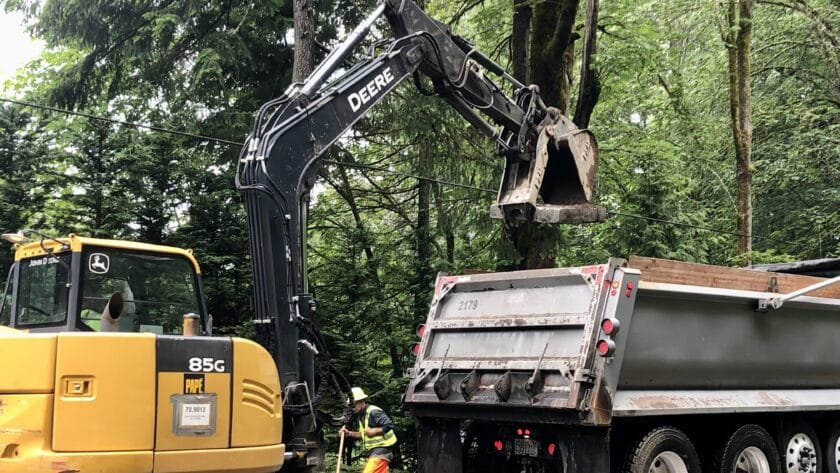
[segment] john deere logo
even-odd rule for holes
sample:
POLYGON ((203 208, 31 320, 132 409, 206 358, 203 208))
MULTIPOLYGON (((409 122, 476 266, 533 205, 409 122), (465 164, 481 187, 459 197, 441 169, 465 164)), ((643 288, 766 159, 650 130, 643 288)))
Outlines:
POLYGON ((89 258, 89 271, 93 273, 100 274, 105 274, 109 271, 110 261, 108 255, 100 253, 92 253, 89 258))

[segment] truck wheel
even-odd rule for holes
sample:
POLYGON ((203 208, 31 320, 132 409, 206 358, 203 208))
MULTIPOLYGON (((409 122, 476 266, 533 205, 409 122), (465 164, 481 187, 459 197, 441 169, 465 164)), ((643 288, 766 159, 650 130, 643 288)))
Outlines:
POLYGON ((690 439, 681 431, 674 427, 667 426, 656 428, 650 431, 638 441, 628 454, 622 469, 622 473, 700 473, 700 463, 698 455, 690 439))
POLYGON ((820 443, 814 429, 805 422, 797 421, 784 426, 780 444, 781 458, 783 465, 783 471, 787 473, 822 473, 822 463, 820 443))
POLYGON ((829 432, 827 443, 825 445, 825 471, 828 473, 840 473, 840 421, 834 424, 829 432))
POLYGON ((713 469, 713 473, 781 473, 781 465, 778 460, 779 454, 769 433, 763 427, 753 424, 748 424, 737 429, 715 455, 713 469))

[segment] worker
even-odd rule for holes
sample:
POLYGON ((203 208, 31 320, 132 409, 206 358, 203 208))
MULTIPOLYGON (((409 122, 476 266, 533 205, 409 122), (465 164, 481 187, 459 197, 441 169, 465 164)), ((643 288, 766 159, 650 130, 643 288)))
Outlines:
POLYGON ((353 416, 350 421, 351 425, 358 424, 358 431, 352 431, 343 426, 339 433, 353 439, 361 440, 364 453, 367 458, 362 473, 387 473, 394 456, 392 448, 398 441, 394 430, 394 423, 381 408, 366 403, 367 396, 361 388, 354 386, 351 390, 354 404, 353 409, 353 416))

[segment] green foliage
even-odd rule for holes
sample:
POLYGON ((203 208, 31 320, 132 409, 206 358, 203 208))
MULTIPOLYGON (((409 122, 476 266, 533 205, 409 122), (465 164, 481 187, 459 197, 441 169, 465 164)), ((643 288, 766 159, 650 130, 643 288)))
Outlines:
MULTIPOLYGON (((785 248, 789 254, 804 257, 840 256, 838 230, 840 223, 837 210, 840 196, 836 183, 840 175, 840 142, 837 137, 840 129, 840 69, 837 48, 826 44, 830 40, 820 28, 822 22, 837 26, 840 19, 840 10, 823 2, 812 2, 817 10, 807 13, 797 9, 769 6, 761 11, 763 20, 756 32, 757 50, 761 52, 754 71, 755 114, 756 118, 754 146, 756 172, 755 187, 756 212, 755 227, 765 229, 768 248, 785 248)), ((833 41, 836 46, 839 37, 834 33, 833 41)))
MULTIPOLYGON (((26 2, 5 1, 3 6, 28 13, 32 31, 52 48, 11 83, 17 93, 32 101, 74 108, 82 113, 240 141, 249 129, 251 112, 283 88, 290 78, 292 53, 282 42, 291 21, 289 8, 276 2, 90 2, 60 1, 26 2)), ((228 145, 136 129, 86 118, 39 112, 26 138, 39 146, 16 145, 16 154, 38 152, 38 173, 8 172, 23 182, 41 181, 30 193, 37 202, 25 211, 8 212, 16 219, 3 228, 10 230, 32 225, 49 232, 136 239, 151 242, 176 244, 194 249, 203 264, 210 309, 218 326, 235 329, 250 319, 250 273, 243 210, 232 184, 235 160, 239 150, 228 145)), ((25 206, 25 199, 11 199, 25 206)))
MULTIPOLYGON (((487 216, 504 164, 492 146, 441 100, 423 97, 407 85, 388 97, 331 151, 311 207, 309 234, 310 283, 318 299, 319 321, 336 366, 395 418, 407 459, 411 459, 412 422, 398 411, 416 325, 424 320, 437 272, 487 271, 518 266, 521 258, 508 238, 513 232, 487 216)), ((678 0, 671 2, 601 2, 599 47, 595 63, 604 87, 590 127, 599 140, 600 162, 597 201, 611 212, 607 223, 560 228, 545 241, 559 266, 591 264, 634 254, 738 266, 746 258, 735 250, 734 165, 726 85, 726 52, 720 35, 721 12, 714 2, 678 0)), ((239 142, 248 133, 254 110, 289 86, 293 51, 283 42, 291 21, 291 2, 221 1, 0 0, 5 9, 27 12, 32 31, 52 47, 13 81, 9 93, 101 116, 239 142)), ((238 147, 187 137, 136 129, 91 119, 3 106, 0 112, 0 225, 5 232, 29 226, 52 232, 138 239, 193 248, 202 266, 206 290, 219 334, 251 335, 251 277, 244 212, 233 182, 238 147)), ((757 5, 754 28, 754 250, 752 262, 773 262, 840 255, 840 72, 830 43, 840 15, 837 2, 814 0, 812 10, 799 10, 780 0, 780 6, 757 5)), ((510 1, 487 0, 468 9, 464 2, 427 2, 427 9, 440 19, 457 19, 454 29, 502 64, 509 64, 510 1)), ((331 46, 366 13, 373 2, 318 0, 318 41, 331 46)), ((2 247, 3 264, 8 268, 9 248, 2 247)))
MULTIPOLYGON (((40 200, 45 192, 32 184, 39 181, 48 186, 55 177, 47 172, 39 163, 42 155, 46 153, 46 147, 36 139, 43 131, 33 116, 14 106, 0 106, 0 227, 4 232, 22 229, 41 206, 40 200)), ((0 245, 0 273, 4 282, 13 259, 13 254, 10 245, 0 245)))

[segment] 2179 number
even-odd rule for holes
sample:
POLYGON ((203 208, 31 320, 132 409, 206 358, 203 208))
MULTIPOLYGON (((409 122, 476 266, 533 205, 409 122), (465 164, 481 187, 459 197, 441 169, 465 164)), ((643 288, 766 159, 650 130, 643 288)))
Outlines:
POLYGON ((469 300, 465 300, 459 301, 458 308, 459 311, 476 310, 478 305, 478 300, 471 299, 469 300))

